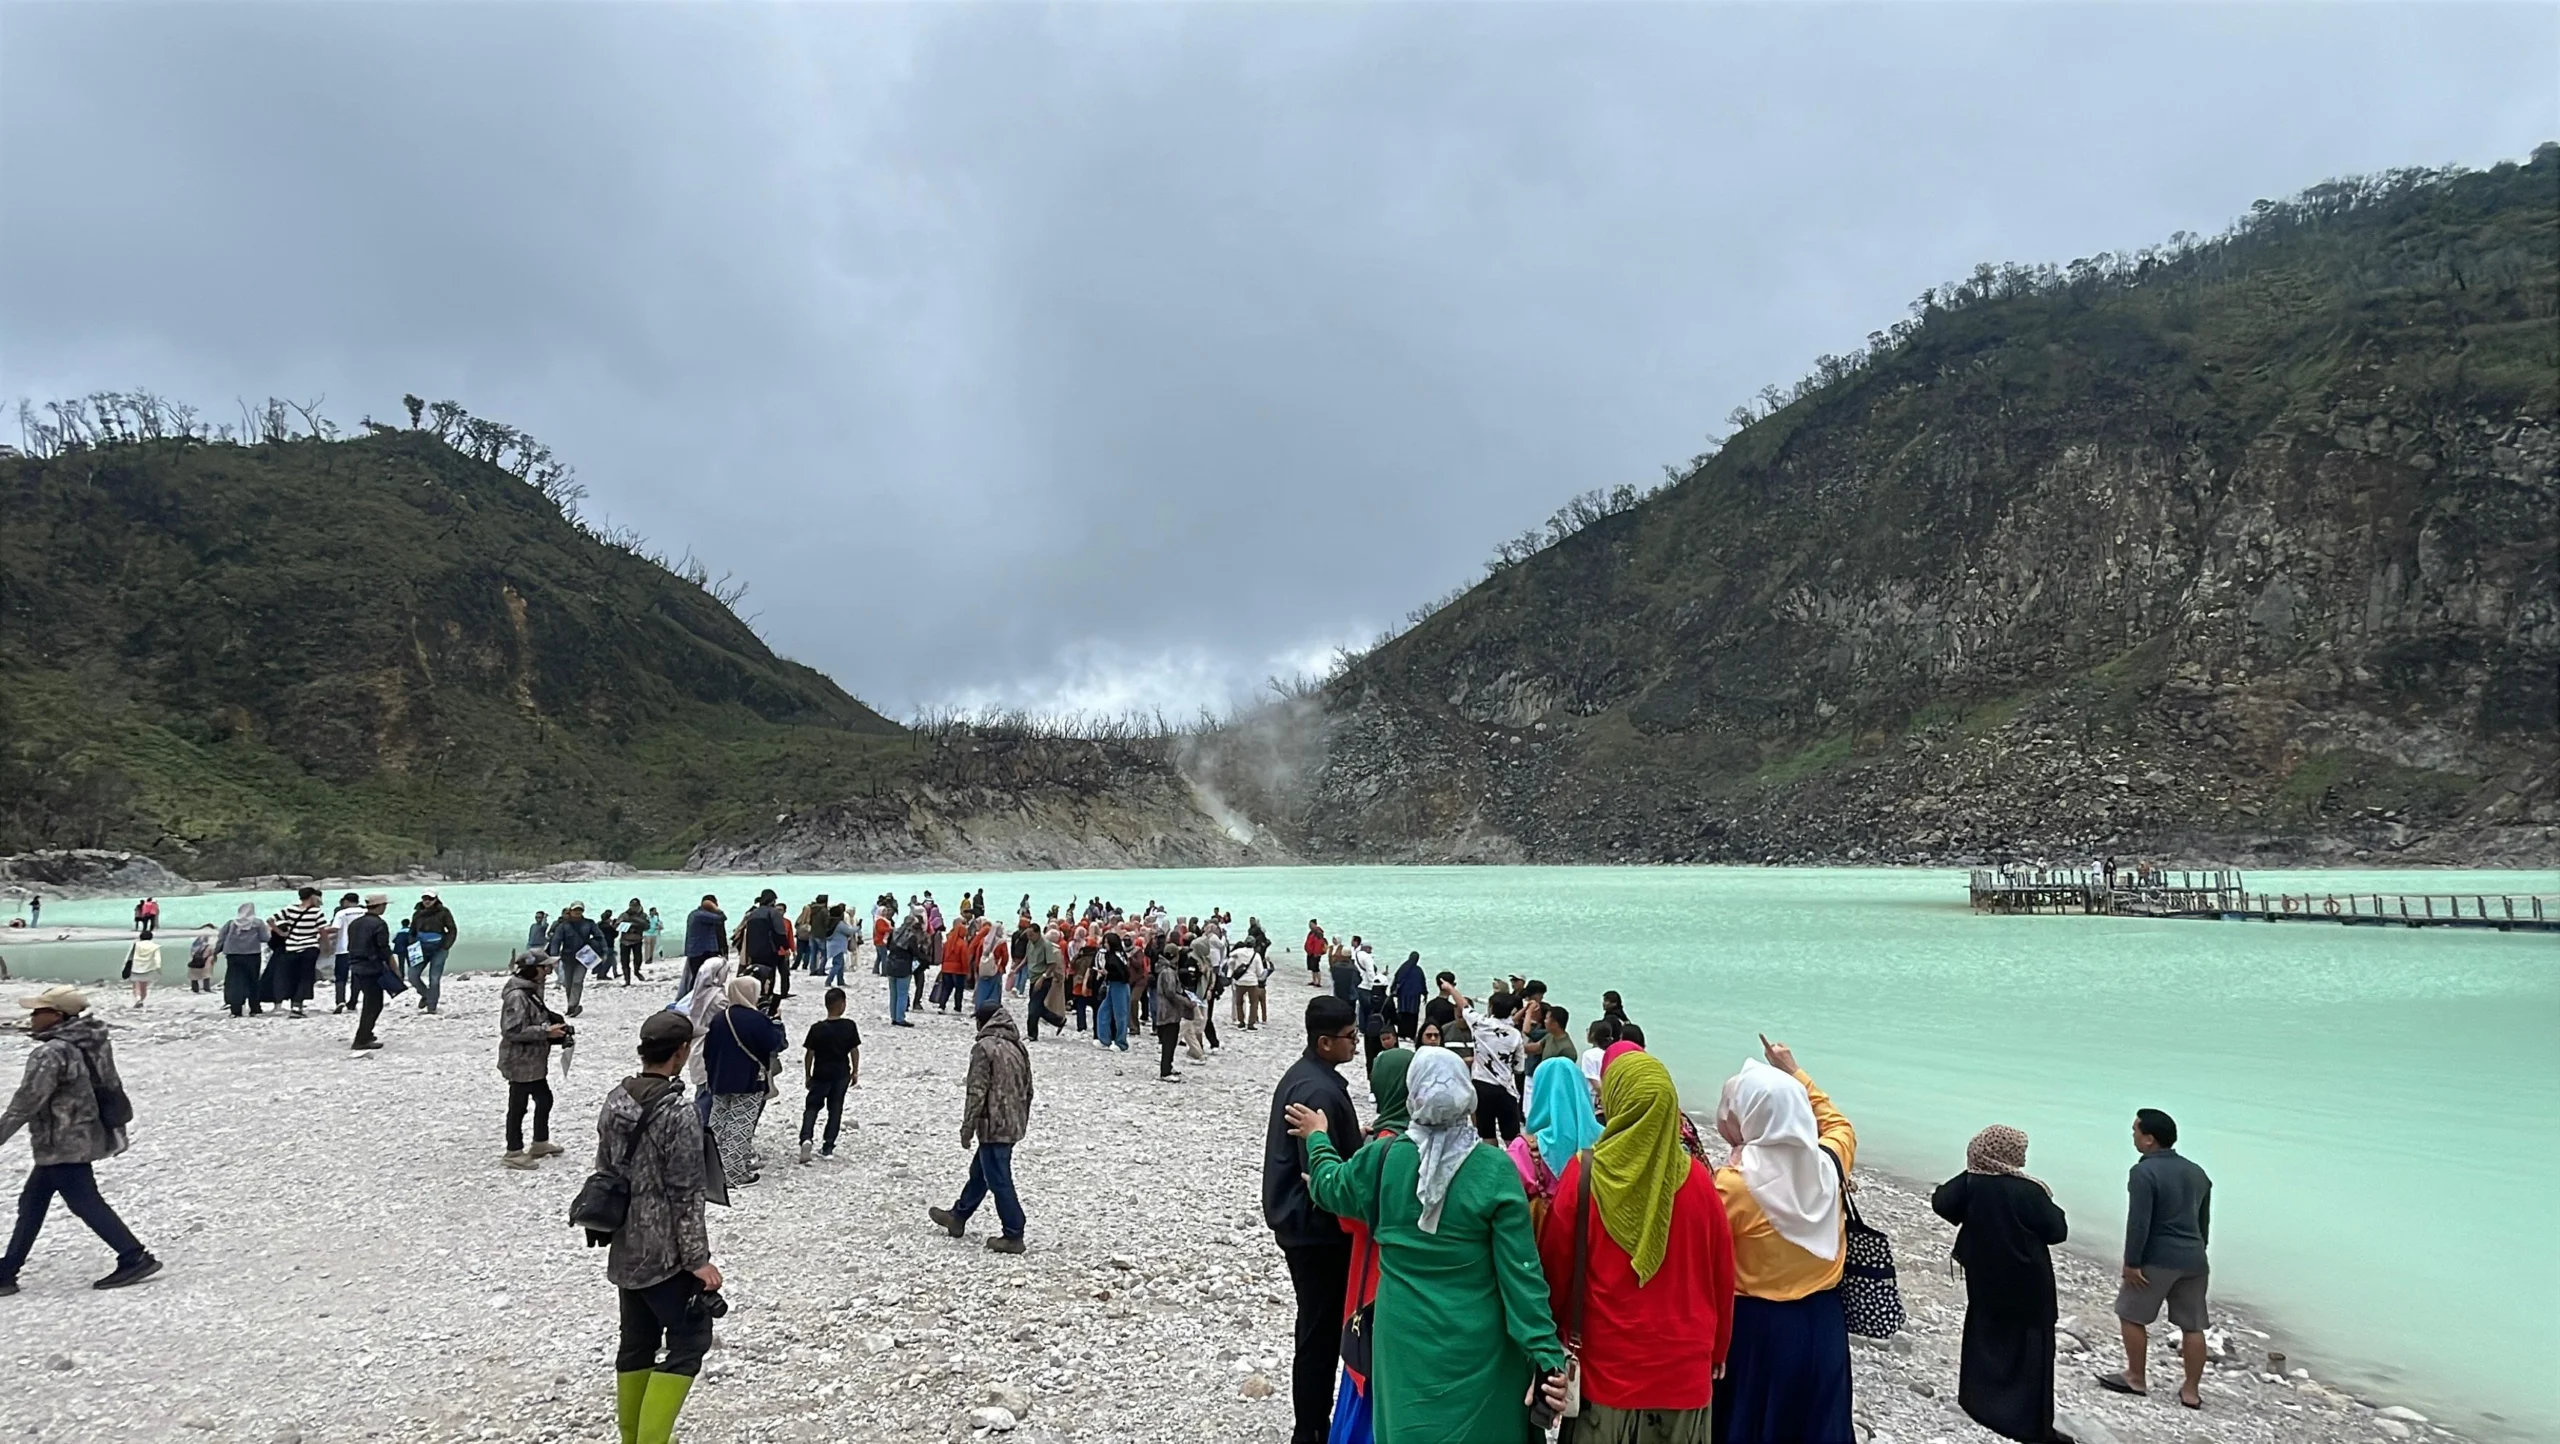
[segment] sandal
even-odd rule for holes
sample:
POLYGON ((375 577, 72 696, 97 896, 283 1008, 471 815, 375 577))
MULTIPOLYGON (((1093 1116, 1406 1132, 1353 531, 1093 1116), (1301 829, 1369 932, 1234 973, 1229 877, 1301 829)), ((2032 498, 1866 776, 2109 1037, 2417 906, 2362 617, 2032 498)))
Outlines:
POLYGON ((2095 1381, 2101 1388, 2113 1392, 2140 1397, 2147 1397, 2147 1389, 2137 1387, 2131 1384, 2123 1372, 2112 1374, 2095 1376, 2095 1381))
POLYGON ((2178 1394, 2178 1401, 2181 1406, 2188 1409, 2201 1411, 2203 1407, 2200 1394, 2192 1402, 2188 1398, 2183 1387, 2178 1394))

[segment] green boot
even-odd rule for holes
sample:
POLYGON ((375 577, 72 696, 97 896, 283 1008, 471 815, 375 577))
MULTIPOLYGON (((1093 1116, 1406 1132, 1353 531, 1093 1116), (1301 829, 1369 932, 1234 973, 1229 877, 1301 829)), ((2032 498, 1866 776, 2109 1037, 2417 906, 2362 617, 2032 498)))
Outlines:
POLYGON ((671 1444, 677 1417, 694 1382, 693 1376, 653 1372, 648 1377, 646 1395, 641 1406, 637 1444, 671 1444))
POLYGON ((652 1373, 647 1370, 616 1373, 616 1413, 620 1444, 637 1444, 643 1403, 652 1373))

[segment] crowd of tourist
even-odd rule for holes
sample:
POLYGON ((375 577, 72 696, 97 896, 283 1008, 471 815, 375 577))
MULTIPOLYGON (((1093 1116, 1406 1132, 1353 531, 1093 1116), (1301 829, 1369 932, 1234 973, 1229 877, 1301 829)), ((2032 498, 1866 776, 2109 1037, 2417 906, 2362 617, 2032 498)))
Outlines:
MULTIPOLYGON (((1535 979, 1497 978, 1479 1000, 1413 952, 1389 970, 1361 935, 1336 938, 1309 920, 1304 1049, 1273 1089, 1261 1178, 1261 1204, 1294 1290, 1292 1444, 1532 1439, 1553 1428, 1570 1444, 1850 1443, 1857 1130, 1784 1044, 1770 1041, 1722 1084, 1712 1122, 1728 1151, 1719 1167, 1617 992, 1606 992, 1584 1026, 1535 979), (1371 1112, 1365 1126, 1342 1069, 1364 1070, 1371 1112)), ((1028 1223, 1011 1160, 1031 1121, 1039 1029, 1124 1053, 1139 1028, 1155 1034, 1158 1079, 1217 1050, 1221 994, 1231 1028, 1266 1025, 1275 943, 1261 921, 1078 899, 1037 911, 1025 895, 1000 923, 980 889, 945 909, 932 893, 788 907, 768 888, 734 922, 710 894, 684 917, 682 967, 638 1031, 639 1073, 612 1085, 598 1113, 593 1172, 575 1210, 620 1291, 617 1408, 622 1444, 667 1444, 724 1304, 703 1209, 762 1176, 757 1125, 780 1086, 793 975, 814 979, 823 1007, 801 1038, 799 1163, 834 1155, 861 1060, 847 974, 868 970, 893 1028, 928 1004, 974 1025, 959 1126, 968 1172, 951 1204, 926 1213, 954 1238, 992 1203, 995 1253, 1024 1253, 1028 1223)), ((1931 1203, 1953 1225, 1968 1292, 1957 1400, 1983 1426, 2020 1441, 2055 1440, 2053 1248, 2068 1236, 2064 1214, 2026 1167, 2026 1135, 1992 1126, 1931 1203)), ((290 907, 200 931, 192 957, 222 963, 229 1012, 305 1011, 329 955, 335 1010, 358 1013, 355 1048, 372 1048, 385 994, 415 989, 432 1013, 458 925, 432 890, 393 929, 385 894, 344 894, 334 912, 307 886, 290 907)), ((101 1289, 136 1283, 161 1267, 101 1196, 90 1165, 123 1149, 126 1106, 107 1033, 76 988, 23 997, 35 1043, 0 1134, 31 1133, 36 1154, 0 1275, 8 1296, 57 1195, 116 1253, 101 1289)), ((496 1062, 507 1089, 502 1166, 521 1171, 567 1151, 551 1139, 551 1059, 574 1047, 586 984, 650 985, 663 925, 638 898, 591 919, 581 902, 533 918, 499 995, 496 1062)), ((2148 1108, 2137 1115, 2119 1312, 2127 1367, 2096 1382, 2119 1393, 2146 1393, 2147 1330, 2163 1309, 2185 1336, 2179 1404, 2200 1408, 2211 1182, 2176 1150, 2175 1120, 2148 1108)), ((156 963, 157 912, 139 921, 128 968, 141 1007, 156 963)))

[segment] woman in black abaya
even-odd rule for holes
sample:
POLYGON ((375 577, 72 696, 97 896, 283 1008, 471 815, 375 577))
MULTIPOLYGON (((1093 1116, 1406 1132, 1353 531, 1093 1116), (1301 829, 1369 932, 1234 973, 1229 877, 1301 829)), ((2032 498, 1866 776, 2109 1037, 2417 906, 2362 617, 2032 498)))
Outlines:
POLYGON ((1980 1132, 1969 1145, 1966 1170, 1938 1187, 1931 1200, 1937 1214, 1959 1227, 1953 1255, 1965 1269, 1968 1304, 1962 1339, 1959 1404, 1978 1424, 2008 1438, 2040 1444, 2065 1438, 2054 1431, 2056 1294, 2050 1249, 2067 1238, 2066 1218, 2043 1183, 2024 1173, 2027 1136, 2017 1129, 1995 1125, 1980 1132))

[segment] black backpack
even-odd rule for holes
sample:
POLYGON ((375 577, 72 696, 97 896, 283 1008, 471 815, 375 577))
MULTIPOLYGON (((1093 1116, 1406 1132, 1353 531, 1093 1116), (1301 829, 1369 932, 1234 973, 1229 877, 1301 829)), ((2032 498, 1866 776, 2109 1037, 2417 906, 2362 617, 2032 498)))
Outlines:
POLYGON ((630 1186, 626 1174, 628 1163, 664 1100, 683 1092, 672 1086, 660 1090, 642 1109, 640 1118, 611 1168, 591 1172, 572 1201, 567 1218, 571 1226, 585 1230, 590 1247, 608 1245, 626 1221, 630 1202, 630 1186))

